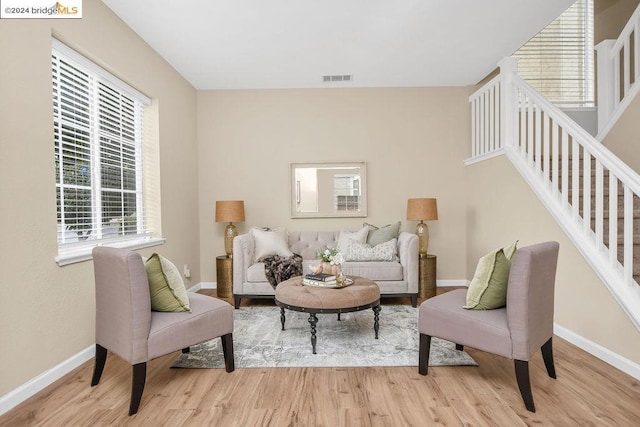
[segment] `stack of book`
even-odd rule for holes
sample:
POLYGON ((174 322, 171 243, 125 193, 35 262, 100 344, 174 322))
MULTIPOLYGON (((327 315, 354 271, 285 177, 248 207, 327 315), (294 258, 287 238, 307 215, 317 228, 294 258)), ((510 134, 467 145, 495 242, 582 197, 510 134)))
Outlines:
POLYGON ((323 273, 318 273, 316 274, 308 274, 304 276, 302 280, 304 285, 313 286, 335 286, 337 283, 337 278, 335 275, 323 273))

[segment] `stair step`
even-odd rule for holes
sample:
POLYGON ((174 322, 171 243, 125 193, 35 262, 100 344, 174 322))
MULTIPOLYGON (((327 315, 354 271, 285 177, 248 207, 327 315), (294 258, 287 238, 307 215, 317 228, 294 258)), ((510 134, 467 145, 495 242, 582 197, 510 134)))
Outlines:
MULTIPOLYGON (((636 282, 640 283, 640 196, 633 196, 633 277, 636 282)), ((617 225, 618 253, 618 260, 622 263, 624 256, 624 244, 622 241, 624 234, 624 218, 622 217, 624 210, 624 188, 622 183, 618 182, 617 189, 617 195, 618 201, 617 205, 618 213, 617 225)), ((603 170, 603 189, 602 193, 603 209, 603 238, 605 245, 608 240, 609 220, 609 198, 610 194, 609 189, 609 170, 603 170)), ((579 182, 578 186, 579 192, 578 202, 580 215, 582 215, 583 209, 583 198, 585 173, 582 153, 578 159, 579 163, 578 172, 579 182)), ((591 207, 593 211, 592 215, 595 216, 595 212, 596 196, 595 192, 596 184, 596 169, 595 171, 596 160, 592 156, 590 169, 591 181, 591 207)), ((568 202, 572 203, 572 189, 574 169, 571 155, 568 161, 568 168, 566 171, 566 176, 568 180, 568 202)), ((562 189, 563 174, 561 168, 563 158, 559 155, 559 165, 558 190, 562 189)), ((591 218, 591 229, 595 231, 595 219, 591 218)), ((546 177, 550 179, 550 174, 546 177)))

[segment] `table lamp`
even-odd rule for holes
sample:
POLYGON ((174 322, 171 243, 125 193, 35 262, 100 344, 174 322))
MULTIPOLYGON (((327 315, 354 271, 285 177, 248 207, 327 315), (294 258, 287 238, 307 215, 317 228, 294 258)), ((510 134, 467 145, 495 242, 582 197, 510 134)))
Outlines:
POLYGON ((415 198, 413 199, 408 199, 407 208, 407 220, 414 220, 421 221, 417 224, 416 233, 419 239, 419 256, 427 256, 429 234, 428 225, 422 221, 438 220, 437 203, 436 198, 415 198))
POLYGON ((216 205, 215 222, 228 222, 228 224, 225 228, 224 244, 227 257, 232 257, 233 245, 233 239, 238 235, 236 227, 233 222, 245 222, 244 201, 216 201, 216 205))

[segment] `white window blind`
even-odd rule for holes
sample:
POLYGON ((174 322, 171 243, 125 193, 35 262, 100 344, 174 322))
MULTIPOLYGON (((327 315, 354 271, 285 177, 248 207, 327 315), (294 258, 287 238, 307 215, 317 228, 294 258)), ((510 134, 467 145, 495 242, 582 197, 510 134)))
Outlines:
POLYGON ((594 107, 593 0, 577 0, 571 7, 513 54, 520 58, 518 65, 518 74, 552 102, 561 107, 594 107))
POLYGON ((150 240, 151 234, 146 225, 143 187, 143 151, 142 136, 144 107, 149 103, 148 98, 58 41, 54 40, 52 52, 53 105, 57 212, 57 231, 59 251, 58 262, 79 253, 87 254, 96 244, 150 240))

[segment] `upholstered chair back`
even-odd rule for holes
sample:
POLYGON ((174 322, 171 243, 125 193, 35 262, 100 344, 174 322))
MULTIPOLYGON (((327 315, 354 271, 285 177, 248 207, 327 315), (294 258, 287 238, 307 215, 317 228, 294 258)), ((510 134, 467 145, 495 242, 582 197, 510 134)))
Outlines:
POLYGON ((108 349, 130 363, 135 364, 147 361, 148 346, 147 341, 150 332, 151 322, 151 306, 149 288, 143 260, 139 253, 106 247, 97 247, 92 250, 95 276, 96 310, 96 343, 108 349))
POLYGON ((559 246, 558 242, 546 242, 529 246, 517 250, 512 261, 508 284, 506 309, 507 313, 507 322, 512 342, 513 359, 529 361, 531 355, 545 343, 553 334, 554 298, 555 278, 559 246))

